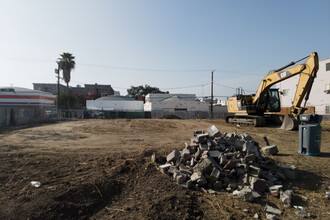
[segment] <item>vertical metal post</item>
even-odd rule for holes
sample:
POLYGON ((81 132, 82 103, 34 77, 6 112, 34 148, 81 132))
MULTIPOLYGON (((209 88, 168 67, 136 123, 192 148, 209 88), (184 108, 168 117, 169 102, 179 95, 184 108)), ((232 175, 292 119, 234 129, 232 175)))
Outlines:
POLYGON ((59 102, 60 90, 60 86, 59 82, 60 78, 60 66, 58 62, 58 69, 55 69, 55 71, 57 74, 57 79, 58 77, 57 84, 57 100, 56 104, 57 110, 57 118, 59 118, 59 102))
POLYGON ((211 103, 210 101, 211 109, 211 118, 212 120, 214 116, 213 111, 213 72, 214 72, 212 69, 211 76, 211 103))

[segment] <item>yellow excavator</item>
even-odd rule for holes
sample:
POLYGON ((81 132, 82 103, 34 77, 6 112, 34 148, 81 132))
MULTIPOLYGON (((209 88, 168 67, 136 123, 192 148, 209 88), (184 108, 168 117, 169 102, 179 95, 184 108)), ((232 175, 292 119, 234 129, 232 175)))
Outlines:
POLYGON ((299 115, 304 113, 307 101, 315 78, 319 68, 319 60, 317 52, 310 53, 310 55, 298 60, 278 69, 271 71, 261 82, 256 93, 251 95, 245 95, 243 90, 240 88, 236 90, 236 95, 228 99, 227 109, 229 114, 226 118, 226 123, 243 124, 253 126, 264 126, 266 123, 266 119, 270 117, 280 117, 275 113, 281 111, 280 99, 278 89, 270 88, 275 84, 290 78, 296 75, 300 75, 300 76, 296 91, 289 115, 285 115, 280 129, 287 130, 296 130, 298 126, 299 115), (304 64, 296 64, 305 59, 307 59, 304 64), (305 97, 305 102, 303 107, 300 106, 305 97))

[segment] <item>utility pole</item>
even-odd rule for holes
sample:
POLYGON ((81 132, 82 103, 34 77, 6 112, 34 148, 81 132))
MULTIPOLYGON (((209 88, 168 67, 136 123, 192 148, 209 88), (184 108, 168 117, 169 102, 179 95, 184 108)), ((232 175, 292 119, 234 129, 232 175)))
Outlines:
POLYGON ((57 118, 59 118, 59 102, 60 90, 60 86, 59 82, 60 78, 60 67, 58 62, 57 61, 58 65, 58 69, 55 69, 55 73, 57 74, 57 100, 56 104, 57 112, 57 118))
POLYGON ((211 75, 211 103, 210 101, 211 109, 211 118, 212 120, 214 116, 213 111, 213 74, 214 70, 212 70, 211 75))

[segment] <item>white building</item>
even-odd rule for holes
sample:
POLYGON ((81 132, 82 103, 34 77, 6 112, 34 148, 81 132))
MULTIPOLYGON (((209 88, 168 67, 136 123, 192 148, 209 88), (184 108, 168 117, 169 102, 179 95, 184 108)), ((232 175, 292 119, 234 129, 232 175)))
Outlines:
POLYGON ((16 87, 0 87, 0 127, 4 127, 14 125, 19 125, 37 123, 42 122, 47 120, 46 110, 55 109, 54 101, 56 96, 50 93, 33 90, 24 88, 16 87))
POLYGON ((168 94, 150 93, 145 98, 144 110, 147 112, 151 112, 151 118, 160 118, 168 116, 176 116, 180 118, 191 118, 204 117, 208 117, 209 113, 209 105, 206 103, 200 102, 196 100, 196 95, 192 94, 168 94))
POLYGON ((41 108, 54 107, 54 103, 55 99, 56 96, 50 93, 18 87, 1 87, 0 90, 0 106, 7 107, 18 107, 16 106, 23 107, 37 107, 41 108))
POLYGON ((87 100, 86 102, 86 106, 88 110, 101 110, 108 111, 127 112, 143 112, 144 110, 143 101, 137 101, 129 97, 123 96, 106 96, 93 100, 87 100))
MULTIPOLYGON (((314 106, 316 114, 326 115, 330 115, 330 58, 319 61, 319 69, 310 94, 309 99, 306 104, 306 106, 314 106)), ((275 85, 283 93, 281 96, 281 103, 282 107, 290 107, 293 101, 296 89, 297 84, 299 79, 299 75, 290 78, 275 85)), ((303 101, 302 104, 303 106, 305 101, 303 101)))

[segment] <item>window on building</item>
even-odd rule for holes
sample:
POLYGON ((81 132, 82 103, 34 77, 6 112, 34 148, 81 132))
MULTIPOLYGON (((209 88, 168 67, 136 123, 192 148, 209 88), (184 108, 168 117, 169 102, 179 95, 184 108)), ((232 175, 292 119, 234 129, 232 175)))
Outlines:
POLYGON ((3 88, 5 89, 1 89, 0 91, 3 92, 15 92, 15 90, 10 88, 3 88))
POLYGON ((330 106, 326 106, 326 114, 330 114, 330 106))
POLYGON ((325 91, 323 91, 327 94, 330 94, 330 84, 325 84, 325 91))
POLYGON ((330 63, 326 63, 326 71, 330 71, 330 63))

